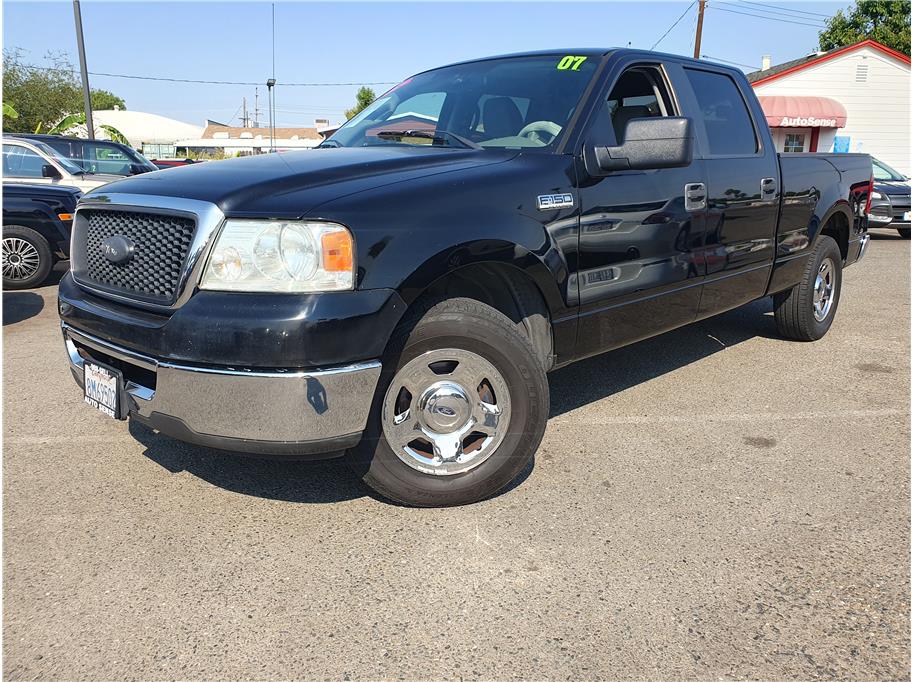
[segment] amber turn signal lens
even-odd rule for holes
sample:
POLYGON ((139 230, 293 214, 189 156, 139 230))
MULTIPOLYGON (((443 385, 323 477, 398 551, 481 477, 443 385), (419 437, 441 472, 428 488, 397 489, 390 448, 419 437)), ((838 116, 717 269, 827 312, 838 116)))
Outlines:
POLYGON ((323 267, 326 271, 335 272, 351 272, 353 268, 352 241, 351 235, 347 232, 333 232, 322 235, 322 247, 323 267))
POLYGON ((73 214, 65 213, 60 213, 62 214, 58 214, 58 218, 62 221, 71 221, 73 218, 73 214))

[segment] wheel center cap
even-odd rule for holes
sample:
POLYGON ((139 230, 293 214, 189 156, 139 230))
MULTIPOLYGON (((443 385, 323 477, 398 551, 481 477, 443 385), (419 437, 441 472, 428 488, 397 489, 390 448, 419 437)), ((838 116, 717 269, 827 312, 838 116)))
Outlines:
POLYGON ((20 261, 20 257, 16 254, 14 254, 10 256, 10 262, 13 264, 18 264, 20 261))
POLYGON ((471 407, 469 399, 461 385, 444 381, 433 384, 422 395, 419 402, 422 420, 428 428, 439 433, 450 433, 459 429, 467 422, 471 413, 471 407))

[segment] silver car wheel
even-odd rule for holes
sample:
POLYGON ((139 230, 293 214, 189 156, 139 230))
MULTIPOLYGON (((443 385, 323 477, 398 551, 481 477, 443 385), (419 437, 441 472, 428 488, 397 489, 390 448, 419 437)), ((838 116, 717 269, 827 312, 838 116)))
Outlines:
POLYGON ((478 466, 492 455, 503 440, 508 430, 511 414, 510 394, 504 377, 488 360, 471 351, 449 348, 430 351, 411 360, 397 372, 386 393, 382 408, 382 426, 385 439, 398 458, 409 466, 424 473, 443 476, 463 473, 478 466))
POLYGON ((40 264, 40 255, 38 251, 29 241, 16 237, 3 237, 2 242, 2 275, 4 279, 19 281, 24 281, 30 278, 38 271, 40 264))
POLYGON ((834 299, 835 275, 835 266, 830 258, 825 258, 821 264, 815 280, 813 295, 814 316, 817 322, 821 322, 829 315, 834 299))

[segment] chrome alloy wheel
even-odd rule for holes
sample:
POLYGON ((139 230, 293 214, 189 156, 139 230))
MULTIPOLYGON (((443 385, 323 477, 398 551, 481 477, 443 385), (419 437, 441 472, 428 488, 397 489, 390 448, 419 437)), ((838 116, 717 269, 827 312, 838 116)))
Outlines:
POLYGON ((817 322, 823 321, 828 315, 832 307, 834 299, 835 273, 835 266, 830 258, 825 258, 821 264, 815 280, 813 295, 814 316, 817 322))
POLYGON ((509 391, 502 375, 489 361, 477 354, 463 349, 441 349, 428 352, 411 360, 397 372, 386 393, 382 407, 382 425, 385 438, 390 447, 405 464, 421 472, 434 475, 454 475, 473 469, 489 458, 504 439, 510 422, 511 404, 509 391))
POLYGON ((2 242, 2 276, 6 279, 20 281, 26 280, 33 276, 38 270, 40 265, 40 255, 38 251, 29 241, 16 237, 3 237, 2 242))

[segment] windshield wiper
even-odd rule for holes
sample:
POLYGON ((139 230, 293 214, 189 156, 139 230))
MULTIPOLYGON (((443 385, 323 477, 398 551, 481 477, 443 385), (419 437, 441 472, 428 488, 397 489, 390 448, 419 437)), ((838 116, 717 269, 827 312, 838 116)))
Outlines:
POLYGON ((380 131, 375 135, 382 139, 401 139, 407 137, 429 139, 435 142, 443 143, 450 139, 455 140, 465 147, 473 149, 484 149, 482 146, 466 138, 451 132, 443 130, 432 131, 424 130, 408 130, 404 131, 380 131))

